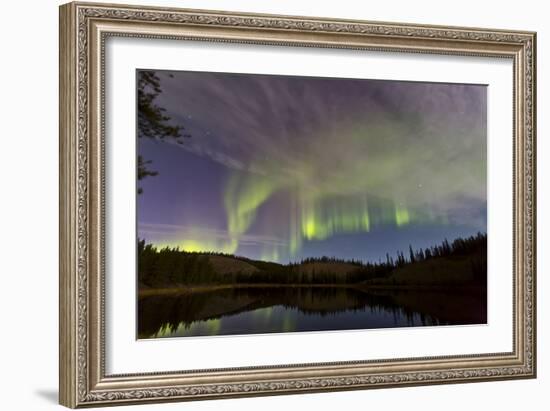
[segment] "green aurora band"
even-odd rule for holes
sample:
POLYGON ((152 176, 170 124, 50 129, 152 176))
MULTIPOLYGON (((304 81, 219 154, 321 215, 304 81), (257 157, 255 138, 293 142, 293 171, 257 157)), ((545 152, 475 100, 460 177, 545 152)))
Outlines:
MULTIPOLYGON (((375 98, 356 94, 353 108, 330 103, 314 84, 303 83, 303 95, 310 95, 310 107, 295 97, 294 83, 273 79, 250 79, 250 85, 234 84, 214 75, 200 83, 190 74, 184 88, 186 95, 193 95, 193 104, 189 109, 194 118, 201 117, 197 107, 204 107, 204 113, 223 112, 224 116, 208 116, 208 135, 188 142, 180 148, 225 166, 227 174, 221 197, 226 223, 226 236, 210 236, 198 227, 187 228, 162 245, 179 247, 188 251, 212 251, 236 254, 249 234, 275 235, 281 243, 260 245, 261 259, 276 261, 296 257, 306 242, 324 241, 336 235, 368 232, 379 226, 390 226, 399 229, 418 224, 451 224, 452 214, 469 200, 478 205, 486 203, 486 158, 485 91, 461 85, 404 84, 402 97, 391 97, 403 105, 384 106, 375 98), (275 208, 288 218, 273 218, 265 211, 275 208)), ((171 90, 180 86, 177 77, 163 79, 171 90)), ((390 87, 379 82, 371 87, 390 87)), ((177 119, 178 111, 168 112, 177 119)), ((333 91, 332 100, 340 98, 333 91)))
MULTIPOLYGON (((233 254, 239 249, 240 239, 253 225, 261 208, 274 196, 281 192, 291 193, 287 196, 294 199, 288 224, 287 250, 282 250, 280 246, 263 247, 262 259, 276 261, 283 255, 293 257, 300 251, 304 241, 315 241, 324 240, 339 234, 367 232, 377 225, 392 225, 398 228, 412 224, 447 223, 445 214, 430 208, 427 198, 436 186, 438 197, 451 198, 460 195, 463 187, 468 185, 462 176, 463 164, 442 163, 437 165, 444 173, 420 177, 413 171, 426 155, 420 146, 398 149, 392 143, 392 136, 398 132, 396 124, 373 127, 374 131, 364 126, 352 133, 340 134, 341 141, 349 143, 355 152, 378 151, 375 157, 365 155, 366 161, 343 162, 344 166, 326 173, 324 160, 316 162, 310 160, 317 156, 315 143, 308 148, 311 152, 308 161, 297 159, 291 162, 296 168, 287 168, 283 174, 275 164, 263 163, 250 167, 265 170, 262 174, 232 170, 227 181, 224 193, 224 203, 229 241, 194 243, 183 241, 177 245, 189 251, 219 251, 233 254), (367 137, 375 131, 379 134, 375 141, 383 140, 387 143, 378 147, 367 137), (423 185, 418 181, 429 181, 431 191, 422 190, 423 185), (453 174, 454 184, 446 184, 453 174)), ((470 163, 469 167, 477 167, 478 175, 483 179, 484 169, 479 167, 479 161, 470 163)), ((430 163, 434 166, 434 159, 430 158, 430 163)), ((432 147, 437 141, 431 141, 432 147)))

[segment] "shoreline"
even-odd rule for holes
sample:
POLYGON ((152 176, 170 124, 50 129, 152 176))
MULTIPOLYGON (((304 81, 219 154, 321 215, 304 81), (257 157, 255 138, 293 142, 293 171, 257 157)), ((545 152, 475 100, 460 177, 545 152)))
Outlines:
POLYGON ((205 285, 187 286, 180 286, 156 288, 137 288, 138 298, 159 295, 182 295, 186 294, 210 292, 219 290, 241 288, 350 288, 365 292, 370 291, 435 291, 440 290, 461 292, 487 289, 482 285, 463 284, 451 285, 437 284, 431 285, 409 284, 340 284, 284 284, 262 283, 245 283, 241 284, 205 285))

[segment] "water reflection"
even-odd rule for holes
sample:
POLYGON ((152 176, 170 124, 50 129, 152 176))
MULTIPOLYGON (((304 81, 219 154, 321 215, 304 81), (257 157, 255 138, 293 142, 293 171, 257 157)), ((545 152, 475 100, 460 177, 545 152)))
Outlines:
POLYGON ((176 295, 157 295, 139 298, 138 307, 138 338, 247 334, 301 331, 341 330, 401 327, 412 326, 466 324, 486 324, 486 298, 484 292, 458 292, 449 290, 427 291, 410 290, 369 292, 360 289, 341 287, 279 287, 259 288, 249 287, 187 293, 176 295))

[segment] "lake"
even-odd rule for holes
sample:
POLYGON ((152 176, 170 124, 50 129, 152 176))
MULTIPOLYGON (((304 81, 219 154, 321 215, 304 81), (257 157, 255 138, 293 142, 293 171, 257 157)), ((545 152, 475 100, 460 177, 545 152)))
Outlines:
POLYGON ((140 297, 138 301, 138 338, 143 339, 149 338, 203 336, 342 330, 448 325, 485 324, 487 320, 485 290, 389 290, 367 290, 351 287, 276 287, 240 287, 176 294, 165 294, 140 297))

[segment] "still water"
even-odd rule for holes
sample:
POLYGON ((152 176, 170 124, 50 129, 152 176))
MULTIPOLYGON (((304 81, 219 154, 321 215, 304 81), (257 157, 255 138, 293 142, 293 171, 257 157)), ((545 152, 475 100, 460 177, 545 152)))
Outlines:
POLYGON ((372 293, 353 288, 337 287, 271 287, 267 288, 236 288, 188 293, 177 295, 157 295, 139 298, 138 307, 138 338, 147 338, 255 334, 282 332, 343 330, 462 324, 486 324, 486 299, 479 293, 460 293, 448 291, 388 291, 372 293))

